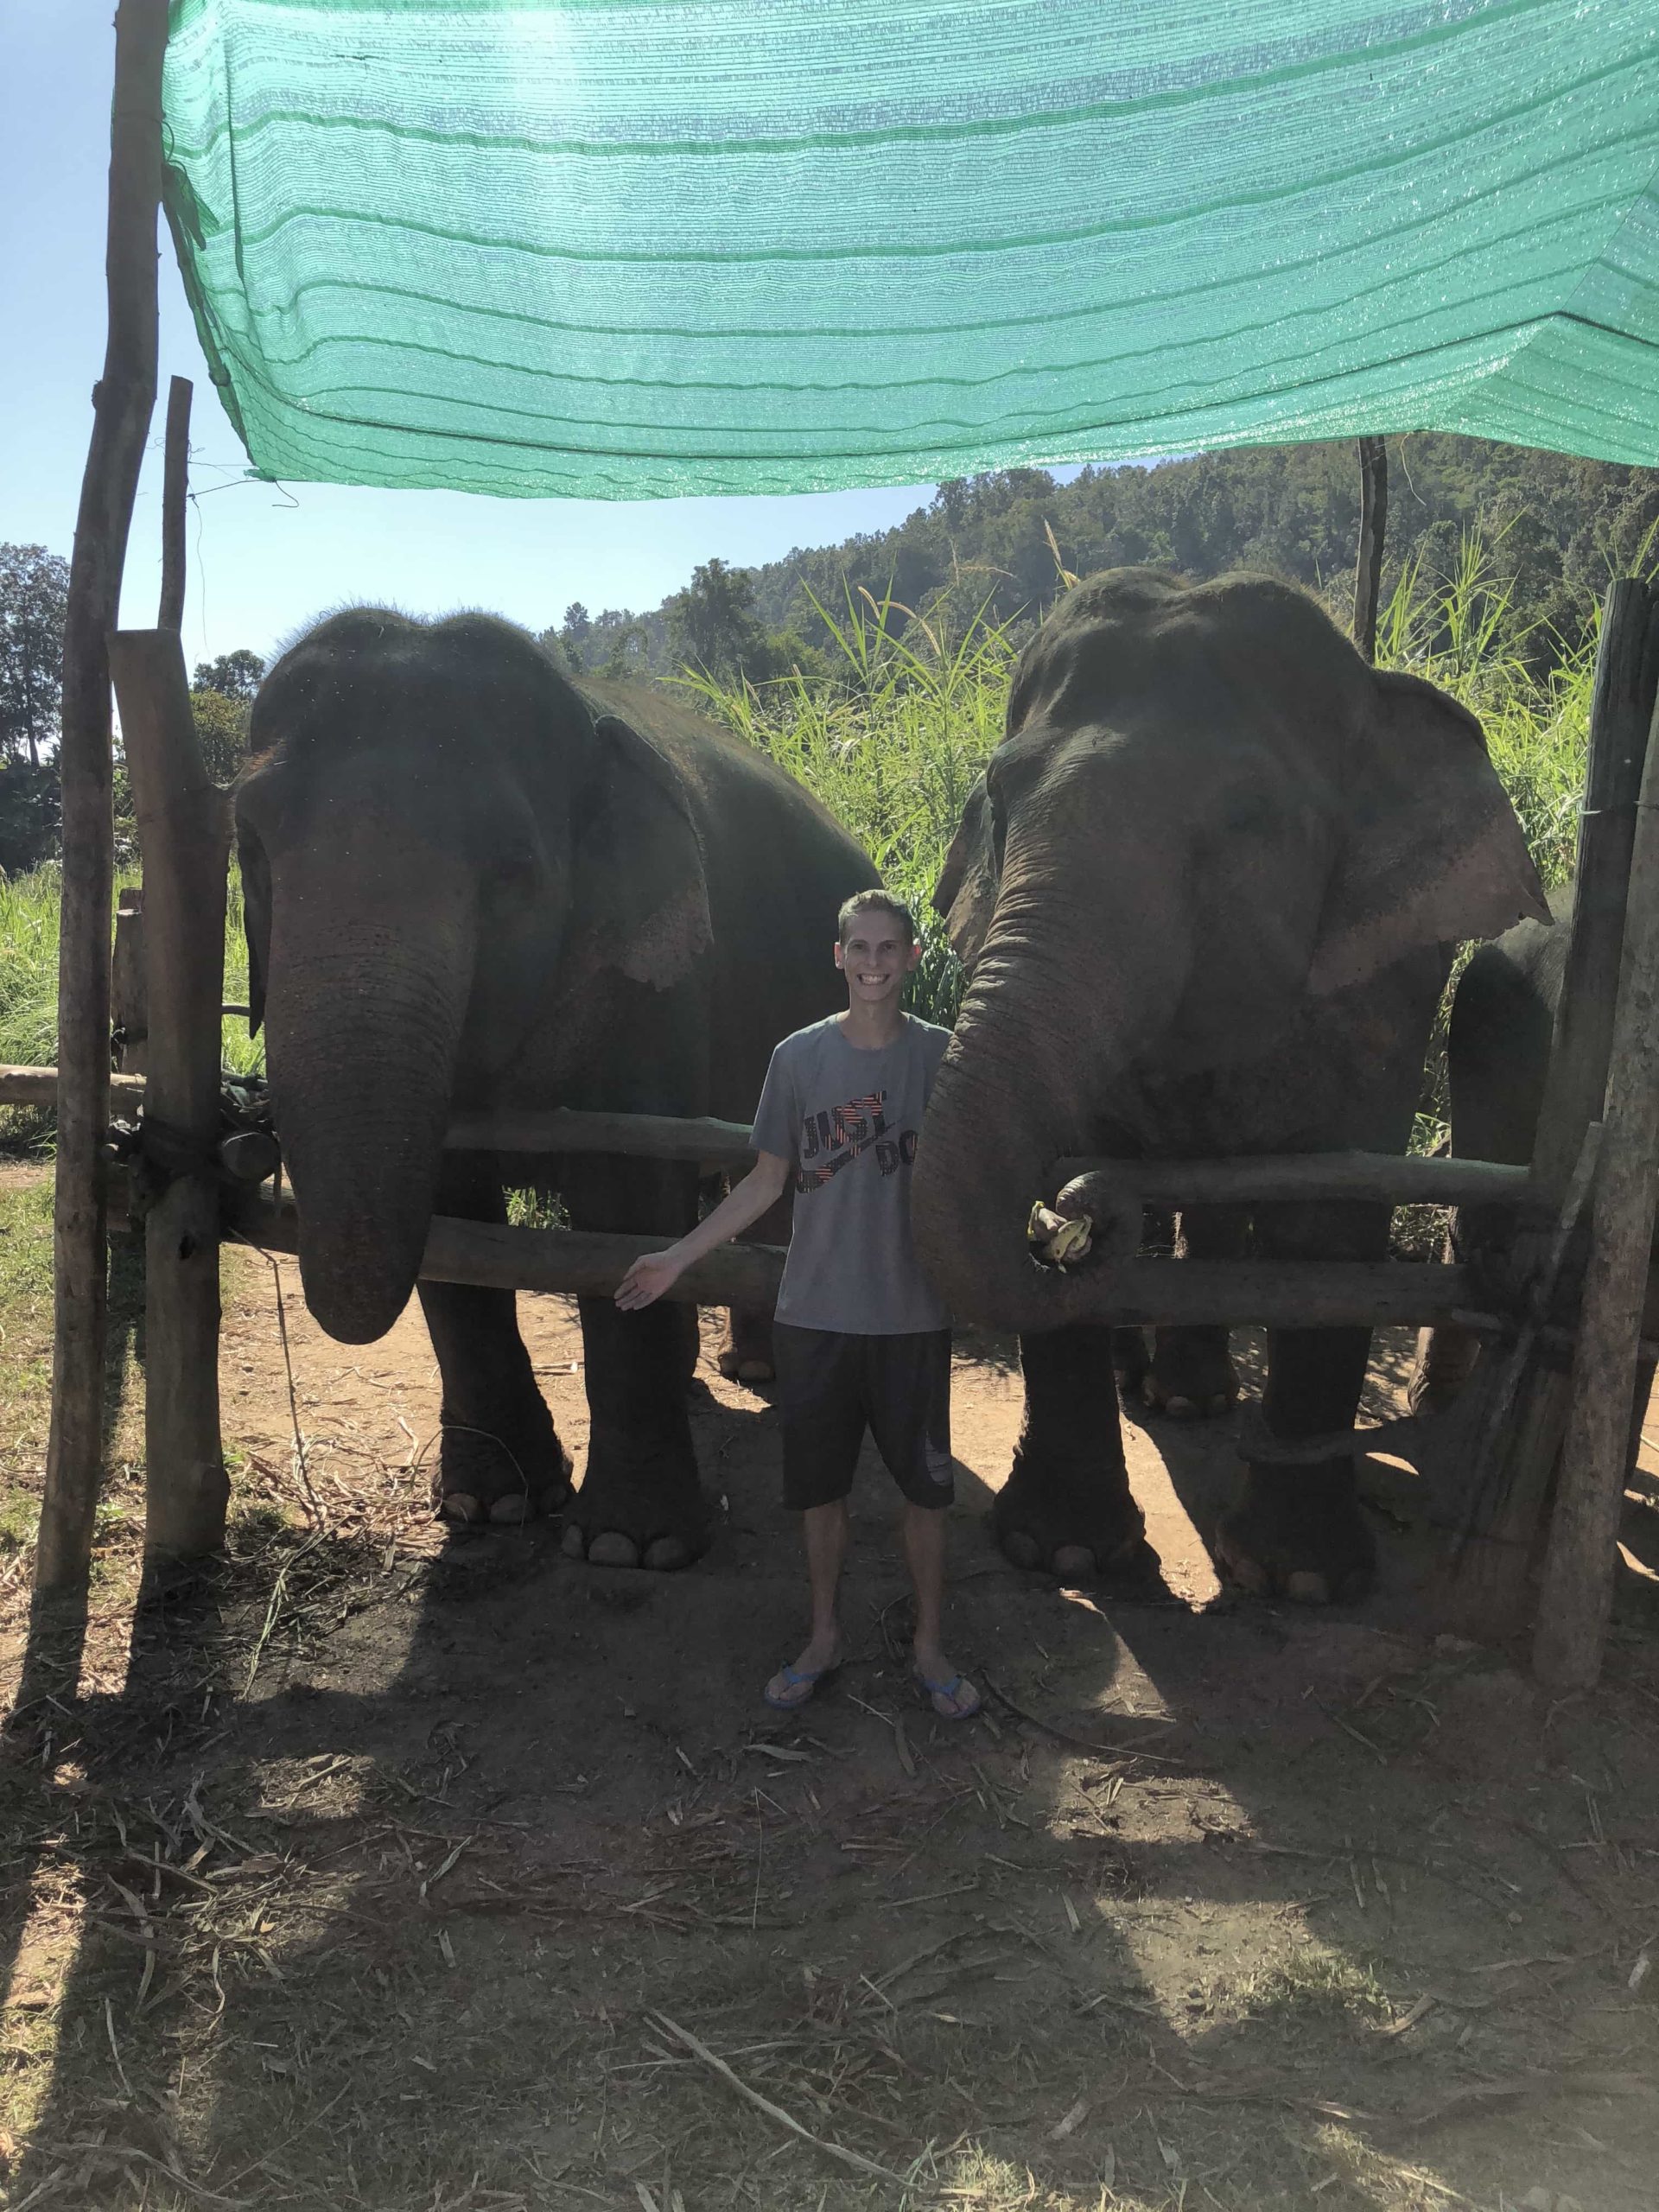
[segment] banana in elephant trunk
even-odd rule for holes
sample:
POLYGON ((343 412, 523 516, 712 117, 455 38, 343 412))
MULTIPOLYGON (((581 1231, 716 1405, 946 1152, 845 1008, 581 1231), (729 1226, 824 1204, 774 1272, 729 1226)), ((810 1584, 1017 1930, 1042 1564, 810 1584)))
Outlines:
POLYGON ((1071 1190, 1051 1204, 1053 1162, 1086 1148, 1089 1127, 1081 1086, 1111 1040, 1064 1029, 1069 1050, 1043 1054, 1038 1039, 1055 1023, 1033 1019, 1029 1004, 1014 1012, 985 962, 964 1006, 957 1042, 941 1066, 917 1157, 912 1196, 914 1233, 922 1263, 956 1314, 987 1325, 1027 1334, 1098 1317, 1092 1276, 1103 1259, 1133 1254, 1140 1242, 1141 1205, 1132 1192, 1116 1192, 1104 1174, 1090 1175, 1084 1204, 1071 1190))

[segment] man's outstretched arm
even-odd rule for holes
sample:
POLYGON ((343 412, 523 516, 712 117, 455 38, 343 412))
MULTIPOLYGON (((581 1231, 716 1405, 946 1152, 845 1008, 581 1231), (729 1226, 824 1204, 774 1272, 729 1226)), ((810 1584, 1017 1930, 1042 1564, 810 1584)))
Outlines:
POLYGON ((721 1244, 735 1237, 767 1211, 783 1194, 791 1172, 791 1164, 781 1156, 760 1151, 755 1165, 715 1209, 681 1239, 661 1252, 642 1255, 632 1263, 615 1293, 615 1302, 625 1311, 639 1310, 663 1296, 686 1268, 721 1244))

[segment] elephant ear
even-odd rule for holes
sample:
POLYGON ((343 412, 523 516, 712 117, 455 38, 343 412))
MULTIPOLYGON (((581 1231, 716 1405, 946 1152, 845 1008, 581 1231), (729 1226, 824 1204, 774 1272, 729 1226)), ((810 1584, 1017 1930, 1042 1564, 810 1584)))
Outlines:
POLYGON ((713 944, 702 841, 673 766, 648 741, 620 718, 606 715, 594 720, 594 759, 577 809, 573 901, 585 967, 615 969, 634 982, 664 991, 683 979, 713 944))
POLYGON ((1376 706, 1373 730, 1347 791, 1344 843, 1326 896, 1307 986, 1315 994, 1332 993, 1361 982, 1422 946, 1495 936, 1523 917, 1548 919, 1548 908, 1517 820, 1489 759, 1479 722, 1431 683, 1411 676, 1382 672, 1374 677, 1376 706))
POLYGON ((243 925, 248 965, 248 1026, 250 1036, 256 1035, 262 1025, 266 991, 264 962, 270 933, 271 912, 269 864, 263 847, 251 830, 238 825, 237 834, 238 861, 242 888, 243 925))
POLYGON ((934 910, 945 918, 948 936, 959 958, 969 969, 976 963, 990 927, 998 894, 998 874, 994 849, 992 811, 986 779, 982 775, 970 793, 932 897, 934 910))

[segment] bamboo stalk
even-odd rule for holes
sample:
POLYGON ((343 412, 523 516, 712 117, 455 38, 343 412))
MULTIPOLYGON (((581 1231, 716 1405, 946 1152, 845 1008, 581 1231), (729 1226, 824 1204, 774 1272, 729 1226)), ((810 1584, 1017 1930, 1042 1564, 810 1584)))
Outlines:
POLYGON ((170 1155, 190 1162, 168 1182, 146 1215, 146 1555, 160 1560, 200 1557, 221 1544, 228 1490, 220 1441, 218 1384, 219 1200, 217 1166, 223 953, 230 824, 227 797, 208 778, 196 742, 181 639, 175 630, 118 632, 110 645, 144 864, 149 1030, 144 1125, 164 1130, 170 1155))
MULTIPOLYGON (((1640 580, 1615 581, 1606 596, 1592 694, 1586 786, 1578 846, 1575 900, 1526 1198, 1512 1248, 1511 1269, 1517 1289, 1527 1288, 1546 1272, 1562 1207, 1591 1123, 1603 1120, 1636 822, 1659 672, 1659 602, 1640 580)), ((1457 1587, 1446 1584, 1446 1603, 1468 1626, 1502 1630, 1515 1625, 1526 1603, 1528 1575, 1541 1531, 1567 1419, 1570 1382, 1560 1370, 1534 1362, 1521 1377, 1502 1429, 1477 1467, 1453 1567, 1457 1587)), ((1476 1386, 1491 1389, 1497 1379, 1477 1370, 1476 1386)))
POLYGON ((181 630, 187 579, 186 526, 188 480, 188 437, 193 389, 190 380, 175 375, 170 381, 165 435, 162 531, 162 582, 156 627, 178 632, 181 630))
POLYGON ((1559 1693, 1590 1688, 1599 1679, 1612 1600, 1618 1531, 1630 1445, 1630 1420, 1654 1224, 1656 1176, 1659 1172, 1659 747, 1649 739, 1637 818, 1589 1260, 1571 1378, 1569 1410, 1533 1648, 1534 1671, 1542 1685, 1559 1693))
POLYGON ((77 517, 65 627, 60 749, 63 853, 59 989, 59 1071, 54 1257, 54 1352, 50 1429, 35 1580, 41 1590, 82 1585, 87 1578, 102 1459, 107 1249, 99 1154, 109 1105, 112 734, 106 637, 116 624, 128 533, 155 395, 157 345, 156 222, 162 178, 161 80, 168 26, 168 0, 120 0, 117 13, 105 267, 108 327, 103 374, 93 393, 93 419, 77 517))
POLYGON ((569 1153, 617 1152, 644 1158, 705 1160, 714 1165, 747 1167, 753 1160, 750 1126, 708 1117, 679 1118, 664 1116, 577 1110, 508 1109, 458 1115, 444 1139, 448 1148, 549 1156, 569 1153))
POLYGON ((1214 1203, 1277 1203, 1363 1200, 1389 1204, 1520 1205, 1528 1194, 1528 1170, 1511 1165, 1460 1159, 1351 1152, 1192 1160, 1076 1158, 1058 1160, 1053 1171, 1057 1186, 1094 1173, 1114 1180, 1144 1203, 1174 1206, 1214 1203))
POLYGON ((1362 436, 1356 442, 1361 479, 1361 505, 1353 602, 1352 634, 1357 647, 1366 660, 1374 660, 1388 506, 1388 473, 1386 442, 1382 436, 1362 436))
MULTIPOLYGON (((1467 1270, 1459 1267, 1382 1262, 1212 1262, 1154 1259, 1090 1267, 1090 1282, 1098 1290, 1098 1319, 1129 1323, 1198 1322, 1281 1325, 1352 1325, 1434 1320, 1471 1306, 1476 1292, 1467 1270)), ((423 1279, 552 1294, 607 1295, 613 1293, 636 1257, 665 1249, 671 1237, 516 1227, 435 1216, 430 1226, 421 1271, 423 1279)), ((665 1295, 681 1302, 771 1308, 780 1284, 784 1252, 777 1247, 741 1243, 720 1247, 687 1270, 665 1295)), ((239 1211, 244 1235, 270 1249, 297 1249, 297 1220, 263 1202, 239 1211)))
MULTIPOLYGON (((56 1067, 39 1067, 0 1064, 0 1105, 57 1106, 60 1090, 60 1072, 56 1067)), ((143 1098, 144 1077, 136 1075, 111 1075, 108 1084, 117 1103, 130 1109, 143 1098)))

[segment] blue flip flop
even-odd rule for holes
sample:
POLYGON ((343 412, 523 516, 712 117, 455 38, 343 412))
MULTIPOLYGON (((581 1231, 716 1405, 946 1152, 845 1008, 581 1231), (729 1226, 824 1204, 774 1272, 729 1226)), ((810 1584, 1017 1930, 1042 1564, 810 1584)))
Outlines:
POLYGON ((810 1701, 821 1684, 836 1675, 844 1662, 838 1658, 819 1670, 802 1670, 786 1663, 779 1671, 788 1689, 800 1691, 798 1695, 772 1696, 770 1681, 762 1691, 763 1700, 773 1709, 785 1712, 797 1710, 810 1701))
POLYGON ((929 1680, 918 1668, 912 1668, 912 1678, 925 1696, 937 1719, 953 1723, 968 1720, 977 1715, 982 1709, 982 1700, 972 1684, 966 1684, 963 1675, 958 1672, 947 1682, 935 1682, 929 1680), (933 1700, 940 1697, 950 1699, 954 1705, 958 1692, 966 1687, 973 1699, 972 1704, 948 1713, 941 1711, 933 1700))

